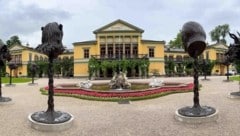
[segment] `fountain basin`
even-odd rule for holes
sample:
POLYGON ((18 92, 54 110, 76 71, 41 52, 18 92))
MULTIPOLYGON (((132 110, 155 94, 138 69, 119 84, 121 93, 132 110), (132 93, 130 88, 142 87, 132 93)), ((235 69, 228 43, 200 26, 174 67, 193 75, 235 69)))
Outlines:
MULTIPOLYGON (((75 84, 58 84, 54 89, 54 91, 55 95, 66 96, 70 96, 84 99, 95 100, 113 101, 121 99, 136 100, 144 99, 153 98, 173 93, 189 92, 192 91, 193 87, 193 83, 189 83, 185 84, 181 83, 170 82, 168 83, 164 83, 164 85, 160 87, 144 89, 130 90, 111 90, 111 89, 107 91, 100 90, 102 91, 89 89, 80 88, 75 84)), ((41 92, 44 94, 47 94, 48 88, 49 87, 44 87, 46 88, 41 88, 41 92)), ((145 84, 143 83, 131 82, 132 85, 137 84, 145 84)), ((92 85, 102 85, 105 83, 97 83, 92 85)), ((144 83, 147 84, 149 83, 144 83)))

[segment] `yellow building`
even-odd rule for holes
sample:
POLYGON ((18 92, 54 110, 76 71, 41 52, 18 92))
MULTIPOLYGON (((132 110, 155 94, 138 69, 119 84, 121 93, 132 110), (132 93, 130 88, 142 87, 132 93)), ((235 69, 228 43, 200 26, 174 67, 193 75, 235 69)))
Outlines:
MULTIPOLYGON (((199 60, 209 60, 213 62, 214 62, 214 64, 211 74, 216 75, 225 75, 225 74, 227 71, 227 67, 225 64, 225 58, 224 53, 228 50, 228 46, 220 43, 218 44, 207 45, 206 49, 200 57, 199 55, 199 60)), ((178 65, 181 65, 183 61, 188 61, 190 58, 188 54, 186 53, 185 53, 184 49, 173 48, 169 48, 165 47, 164 55, 165 61, 165 62, 169 60, 173 61, 175 64, 174 70, 177 71, 178 65)), ((230 69, 234 69, 232 65, 230 65, 230 69)))
MULTIPOLYGON (((227 50, 228 50, 228 46, 227 46, 223 44, 214 44, 209 46, 208 46, 205 52, 204 53, 204 57, 209 59, 210 60, 215 61, 215 64, 212 71, 212 74, 217 75, 225 75, 223 74, 227 73, 227 68, 224 61, 225 61, 225 57, 224 55, 227 50)), ((232 65, 229 66, 231 67, 229 68, 234 69, 232 65)))
MULTIPOLYGON (((113 22, 102 27, 98 29, 93 32, 97 39, 89 41, 77 42, 73 43, 74 47, 74 76, 76 77, 89 76, 89 69, 88 65, 89 59, 93 57, 98 61, 100 65, 105 64, 102 62, 107 60, 111 63, 115 63, 112 61, 128 60, 132 60, 134 59, 139 61, 143 59, 149 59, 150 65, 149 63, 149 68, 148 72, 157 71, 160 75, 165 74, 164 65, 164 46, 165 42, 163 41, 146 40, 142 39, 142 33, 145 31, 137 27, 122 20, 117 20, 113 22)), ((135 69, 135 76, 141 76, 142 70, 136 66, 135 69)), ((114 74, 112 69, 107 69, 107 76, 110 77, 114 74)), ((101 69, 97 75, 101 77, 101 69)), ((131 76, 129 70, 127 70, 128 76, 131 76)))
MULTIPOLYGON (((62 54, 60 55, 58 59, 68 58, 70 61, 74 60, 74 67, 69 69, 73 72, 73 77, 88 77, 92 69, 99 69, 94 72, 96 77, 112 77, 115 72, 122 71, 125 64, 125 61, 128 66, 125 70, 128 77, 140 77, 148 75, 165 75, 167 71, 168 61, 173 61, 174 65, 173 71, 176 73, 182 70, 182 75, 186 74, 184 70, 187 67, 183 65, 184 60, 190 60, 189 54, 185 53, 183 49, 169 48, 166 46, 164 41, 152 40, 146 40, 142 38, 144 30, 122 20, 117 20, 94 31, 96 39, 88 41, 74 42, 72 50, 67 50, 62 54), (95 60, 97 65, 92 65, 93 60, 95 60), (107 69, 102 69, 104 65, 107 69), (110 68, 109 65, 113 65, 110 68)), ((18 67, 13 72, 13 76, 27 76, 27 65, 33 61, 43 60, 47 61, 47 56, 38 52, 27 45, 26 46, 20 45, 14 45, 9 49, 12 56, 11 62, 14 62, 18 67)), ((199 58, 214 61, 215 64, 210 74, 219 75, 224 75, 226 72, 226 67, 224 64, 224 54, 228 48, 226 45, 220 44, 215 44, 211 45, 208 45, 205 51, 199 58)), ((6 72, 9 73, 8 67, 6 67, 6 72)), ((65 75, 63 71, 61 75, 65 75)))
MULTIPOLYGON (((41 53, 40 53, 33 48, 29 47, 29 45, 23 46, 25 45, 14 45, 9 48, 11 54, 12 60, 8 63, 13 63, 17 65, 17 68, 12 71, 12 75, 15 77, 22 76, 27 76, 27 65, 32 62, 43 61, 48 61, 48 57, 45 55, 41 53)), ((63 54, 59 55, 58 59, 59 58, 60 59, 69 58, 67 59, 73 58, 73 51, 71 50, 66 50, 63 54)), ((7 65, 6 67, 6 72, 9 73, 10 73, 9 67, 7 65)))
MULTIPOLYGON (((41 60, 47 60, 47 56, 36 51, 32 48, 27 46, 19 45, 15 45, 9 48, 12 57, 12 61, 11 59, 10 63, 15 63, 17 66, 17 68, 12 72, 13 76, 17 77, 20 76, 27 76, 27 66, 29 62, 41 60)), ((7 65, 6 68, 6 72, 9 73, 11 73, 7 65)))

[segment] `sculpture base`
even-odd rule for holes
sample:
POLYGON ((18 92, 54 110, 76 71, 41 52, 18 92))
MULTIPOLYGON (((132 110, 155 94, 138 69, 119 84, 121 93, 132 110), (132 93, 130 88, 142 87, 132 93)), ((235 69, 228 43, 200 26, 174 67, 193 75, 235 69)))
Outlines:
POLYGON ((15 84, 5 84, 6 87, 15 87, 17 85, 15 84))
POLYGON ((0 97, 0 105, 2 105, 13 104, 12 99, 8 97, 0 97))
POLYGON ((31 127, 37 130, 44 131, 62 131, 68 129, 72 126, 73 122, 73 118, 74 119, 72 115, 68 113, 59 111, 55 112, 51 112, 39 111, 41 112, 36 112, 32 114, 29 115, 28 118, 31 124, 31 127))
POLYGON ((202 106, 195 107, 191 107, 187 106, 188 107, 184 107, 178 110, 179 114, 184 115, 182 116, 195 117, 202 117, 210 115, 216 112, 217 111, 213 108, 208 106, 204 106, 200 107, 202 106))
POLYGON ((38 85, 38 83, 28 83, 29 86, 34 86, 38 85))
POLYGON ((187 107, 186 107, 179 109, 175 112, 175 119, 181 122, 188 123, 203 123, 215 121, 218 119, 218 110, 215 109, 211 107, 205 106, 199 108, 187 107))
POLYGON ((232 92, 228 94, 228 97, 234 99, 240 99, 240 91, 236 92, 232 92))

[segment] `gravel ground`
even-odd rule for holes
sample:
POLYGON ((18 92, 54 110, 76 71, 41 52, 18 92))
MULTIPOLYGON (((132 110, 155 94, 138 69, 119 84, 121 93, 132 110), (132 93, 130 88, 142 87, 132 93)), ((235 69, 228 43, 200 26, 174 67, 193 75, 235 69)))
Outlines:
MULTIPOLYGON (((138 101, 133 101, 128 104, 119 104, 116 102, 103 102, 83 100, 69 97, 54 97, 55 101, 55 110, 65 111, 71 113, 74 117, 73 126, 68 130, 60 132, 43 132, 35 130, 31 128, 27 118, 30 113, 47 109, 47 96, 39 94, 39 88, 47 85, 49 79, 39 79, 35 81, 39 84, 36 86, 29 86, 26 84, 18 84, 14 87, 3 87, 2 90, 3 96, 12 98, 14 103, 10 105, 0 105, 0 136, 73 136, 204 136, 240 136, 240 109, 239 107, 240 99, 230 99, 227 97, 228 93, 239 90, 238 82, 223 82, 227 77, 213 76, 207 78, 211 81, 202 81, 203 77, 199 77, 199 81, 202 86, 200 93, 200 104, 213 107, 219 110, 219 119, 214 122, 198 124, 185 124, 174 119, 175 111, 180 108, 193 105, 193 93, 172 94, 167 96, 148 100, 138 101)), ((165 81, 176 81, 186 83, 193 82, 192 77, 180 77, 178 78, 159 78, 165 81)), ((62 83, 77 83, 80 79, 55 79, 55 84, 62 83)), ((146 81, 147 79, 141 80, 146 81)))

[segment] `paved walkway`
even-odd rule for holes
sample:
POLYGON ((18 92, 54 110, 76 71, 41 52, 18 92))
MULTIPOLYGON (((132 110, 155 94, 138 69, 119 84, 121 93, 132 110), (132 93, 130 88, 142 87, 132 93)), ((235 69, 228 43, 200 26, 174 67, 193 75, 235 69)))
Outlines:
MULTIPOLYGON (((212 77, 208 77, 211 81, 202 81, 203 76, 199 78, 200 83, 202 86, 200 93, 200 104, 214 107, 219 110, 219 119, 215 122, 200 124, 186 124, 176 121, 174 117, 176 109, 186 106, 191 106, 193 103, 193 93, 187 93, 175 94, 153 99, 141 101, 134 101, 129 104, 119 104, 115 102, 104 102, 83 100, 69 97, 55 97, 55 110, 66 111, 70 113, 75 117, 73 125, 70 129, 60 132, 42 132, 32 129, 30 126, 27 118, 30 113, 47 109, 47 96, 39 94, 39 88, 47 85, 48 81, 47 79, 37 79, 38 86, 29 86, 26 84, 18 84, 14 87, 2 87, 3 96, 12 97, 14 104, 10 105, 0 105, 0 135, 3 136, 81 136, 240 136, 240 100, 234 100, 227 98, 228 93, 230 92, 239 90, 238 82, 222 82, 227 77, 212 77)), ((193 82, 192 77, 179 78, 160 78, 166 81, 193 82)), ((76 83, 81 80, 75 79, 55 79, 55 84, 62 83, 76 83)))

